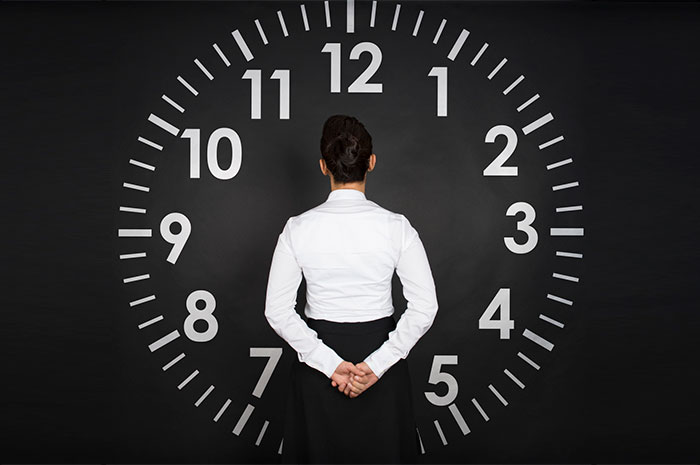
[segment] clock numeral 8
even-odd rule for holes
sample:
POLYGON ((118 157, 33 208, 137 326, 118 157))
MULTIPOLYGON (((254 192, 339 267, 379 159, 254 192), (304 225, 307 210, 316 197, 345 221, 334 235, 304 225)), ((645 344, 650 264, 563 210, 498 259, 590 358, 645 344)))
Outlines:
MULTIPOLYGON (((242 147, 241 140, 236 131, 230 128, 223 127, 215 130, 210 136, 207 143, 207 162, 210 173, 219 180, 228 180, 236 176, 240 169, 242 157, 242 147), (226 139, 230 142, 232 149, 232 154, 231 165, 225 170, 220 167, 218 159, 218 148, 219 144, 222 139, 226 139)), ((200 178, 200 129, 196 128, 189 128, 183 131, 181 137, 190 139, 190 178, 200 178)))
POLYGON ((213 314, 216 307, 216 302, 214 296, 209 292, 205 290, 196 290, 189 295, 186 302, 186 307, 189 314, 185 320, 183 329, 187 337, 194 342, 207 342, 213 339, 218 331, 218 322, 213 314), (207 324, 207 329, 203 332, 199 332, 194 328, 195 321, 204 320, 207 324), (204 302, 204 308, 200 310, 196 304, 200 301, 204 302))

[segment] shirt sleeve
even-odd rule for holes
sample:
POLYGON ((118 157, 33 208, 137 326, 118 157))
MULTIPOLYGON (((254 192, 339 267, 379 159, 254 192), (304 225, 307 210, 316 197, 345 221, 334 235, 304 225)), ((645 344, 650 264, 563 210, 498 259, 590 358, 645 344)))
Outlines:
POLYGON ((294 255, 290 239, 290 226, 293 218, 290 218, 279 236, 273 256, 267 284, 265 311, 265 316, 270 325, 278 335, 284 339, 296 352, 299 360, 320 371, 330 378, 338 366, 343 360, 336 352, 317 337, 317 332, 310 328, 296 311, 296 297, 302 277, 302 271, 294 255))
POLYGON ((379 379, 387 370, 401 359, 405 359, 418 340, 425 334, 432 325, 438 310, 438 304, 434 282, 428 259, 422 242, 417 232, 406 218, 402 216, 403 225, 401 254, 397 263, 396 270, 403 287, 403 294, 407 301, 407 307, 397 323, 396 328, 388 334, 388 339, 377 349, 363 360, 379 379))

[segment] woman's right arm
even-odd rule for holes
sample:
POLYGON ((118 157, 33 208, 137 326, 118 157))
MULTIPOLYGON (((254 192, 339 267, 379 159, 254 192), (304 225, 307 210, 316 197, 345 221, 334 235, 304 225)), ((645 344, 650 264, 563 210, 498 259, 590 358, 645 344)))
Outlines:
POLYGON ((403 287, 403 294, 407 301, 407 307, 397 323, 396 328, 389 333, 388 338, 379 348, 366 357, 364 361, 379 379, 393 365, 401 359, 405 359, 413 347, 432 325, 439 307, 437 299, 434 281, 428 259, 422 242, 417 232, 402 214, 402 242, 400 255, 397 263, 396 270, 403 287))

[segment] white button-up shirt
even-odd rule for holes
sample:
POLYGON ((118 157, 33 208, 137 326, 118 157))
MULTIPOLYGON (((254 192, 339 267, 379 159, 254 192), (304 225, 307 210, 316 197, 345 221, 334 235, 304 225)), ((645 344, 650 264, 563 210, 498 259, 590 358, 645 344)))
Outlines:
POLYGON ((331 191, 325 202, 299 215, 290 217, 278 238, 270 269, 266 294, 265 317, 271 326, 297 353, 299 360, 320 371, 330 378, 343 359, 319 338, 295 310, 297 293, 303 275, 306 280, 306 304, 304 311, 306 317, 341 322, 356 322, 373 320, 392 315, 394 311, 392 300, 392 278, 395 269, 400 278, 407 307, 386 341, 363 360, 379 378, 400 359, 405 359, 412 348, 431 326, 439 308, 432 273, 420 236, 404 215, 392 212, 367 199, 362 191, 344 188, 331 191))

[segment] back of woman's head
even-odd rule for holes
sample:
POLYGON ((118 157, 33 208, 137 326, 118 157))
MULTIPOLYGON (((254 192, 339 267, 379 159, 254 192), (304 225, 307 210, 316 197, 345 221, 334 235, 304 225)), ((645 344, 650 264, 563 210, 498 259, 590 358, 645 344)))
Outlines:
POLYGON ((372 153, 372 139, 362 123, 355 117, 341 114, 330 116, 324 124, 320 144, 321 154, 336 183, 362 182, 369 167, 369 160, 372 153))

